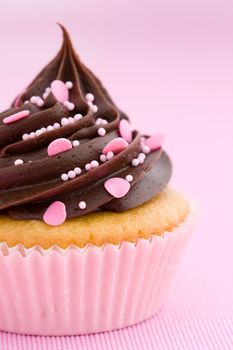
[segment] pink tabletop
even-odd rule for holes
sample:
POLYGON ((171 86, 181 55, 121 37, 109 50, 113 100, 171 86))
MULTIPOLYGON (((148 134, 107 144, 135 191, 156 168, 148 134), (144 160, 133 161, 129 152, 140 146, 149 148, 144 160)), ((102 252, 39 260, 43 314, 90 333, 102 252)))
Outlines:
POLYGON ((89 336, 52 338, 20 336, 0 333, 0 349, 41 349, 82 349, 135 350, 139 349, 190 350, 214 350, 233 349, 233 234, 232 229, 233 165, 232 161, 233 139, 233 37, 232 2, 225 0, 188 1, 183 0, 169 1, 130 1, 118 0, 115 4, 106 0, 97 1, 72 1, 49 2, 41 0, 36 10, 33 3, 23 0, 15 4, 18 16, 12 16, 12 10, 7 2, 1 6, 0 36, 1 58, 0 72, 1 80, 1 90, 0 109, 5 108, 13 98, 55 54, 61 41, 60 33, 54 24, 57 20, 62 21, 70 31, 75 45, 84 60, 102 79, 117 103, 130 115, 135 127, 147 132, 165 132, 167 137, 166 148, 170 153, 174 166, 172 184, 199 204, 199 219, 195 233, 183 257, 166 303, 158 315, 139 325, 115 332, 89 336))

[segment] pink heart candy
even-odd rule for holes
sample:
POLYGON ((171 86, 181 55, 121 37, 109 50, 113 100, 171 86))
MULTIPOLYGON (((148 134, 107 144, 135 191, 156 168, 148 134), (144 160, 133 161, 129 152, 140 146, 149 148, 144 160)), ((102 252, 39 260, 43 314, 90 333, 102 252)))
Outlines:
POLYGON ((3 123, 5 124, 9 124, 15 122, 28 116, 29 116, 30 112, 29 110, 25 110, 18 112, 14 114, 3 119, 3 123))
POLYGON ((69 139, 64 138, 60 138, 55 140, 50 143, 47 149, 47 152, 49 156, 53 156, 59 153, 65 152, 66 151, 72 149, 72 144, 69 139))
POLYGON ((149 146, 150 150, 152 151, 157 149, 161 147, 165 140, 165 135, 163 134, 156 134, 150 137, 145 140, 145 145, 149 146))
POLYGON ((125 196, 128 192, 130 190, 130 186, 129 182, 124 179, 115 177, 116 178, 107 179, 109 180, 105 181, 104 186, 108 193, 112 195, 113 197, 117 198, 121 198, 125 196))
POLYGON ((43 219, 45 223, 51 226, 58 226, 62 224, 66 219, 66 208, 64 203, 59 201, 55 201, 47 208, 43 216, 43 219))
POLYGON ((22 96, 26 91, 26 89, 24 89, 15 99, 13 106, 14 108, 19 107, 19 103, 22 96))
POLYGON ((129 144, 132 140, 132 132, 131 127, 128 121, 124 119, 122 119, 119 124, 119 132, 121 137, 123 137, 129 144))
POLYGON ((66 101, 68 101, 69 97, 69 92, 67 87, 64 82, 63 82, 60 80, 54 80, 51 84, 51 91, 54 96, 58 101, 62 103, 66 101))
POLYGON ((105 146, 103 150, 103 154, 106 154, 111 151, 115 154, 117 154, 123 150, 128 146, 128 143, 124 138, 120 137, 119 137, 112 140, 105 146))

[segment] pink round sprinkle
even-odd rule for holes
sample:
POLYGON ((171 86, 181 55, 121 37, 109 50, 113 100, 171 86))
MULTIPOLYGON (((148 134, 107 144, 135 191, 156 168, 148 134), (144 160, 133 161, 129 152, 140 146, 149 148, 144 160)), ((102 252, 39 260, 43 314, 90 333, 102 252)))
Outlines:
POLYGON ((107 160, 109 160, 113 158, 114 157, 114 153, 111 151, 109 151, 106 156, 107 158, 107 160))
POLYGON ((119 124, 119 132, 121 137, 123 137, 129 144, 132 140, 132 132, 131 127, 128 121, 124 119, 122 119, 119 124))
POLYGON ((65 173, 64 172, 61 176, 61 178, 63 181, 67 181, 69 178, 69 176, 65 173))
POLYGON ((30 112, 29 110, 25 110, 18 112, 14 114, 3 119, 3 123, 5 124, 9 124, 15 122, 28 116, 29 116, 30 112))
POLYGON ((145 140, 145 145, 147 145, 150 149, 152 151, 157 149, 161 147, 165 140, 165 135, 163 134, 157 134, 155 135, 154 135, 150 137, 145 140))
POLYGON ((15 159, 14 165, 19 165, 24 163, 22 159, 17 159, 16 161, 15 159))
POLYGON ((66 219, 66 207, 64 203, 59 201, 55 201, 47 208, 43 216, 43 219, 45 223, 51 226, 58 226, 62 224, 66 219))
POLYGON ((92 168, 90 163, 88 163, 85 165, 85 169, 88 171, 90 171, 92 168))
POLYGON ((76 173, 72 170, 71 169, 68 173, 68 177, 71 179, 75 178, 76 177, 76 173))
POLYGON ((72 144, 68 139, 64 138, 60 138, 55 140, 50 143, 47 149, 47 152, 49 156, 53 156, 59 153, 65 152, 66 151, 72 149, 72 144))
POLYGON ((85 96, 86 100, 92 102, 94 101, 94 95, 91 93, 87 93, 85 96))
POLYGON ((146 145, 142 145, 142 151, 146 154, 150 153, 150 147, 146 145))
POLYGON ((72 89, 73 87, 73 83, 71 81, 67 81, 65 84, 68 89, 72 89))
POLYGON ((80 203, 79 201, 79 208, 82 210, 86 209, 86 202, 85 201, 81 201, 80 203))
POLYGON ((74 171, 76 175, 80 175, 82 171, 80 167, 76 167, 75 169, 74 167, 74 171))
POLYGON ((135 158, 136 159, 133 159, 131 163, 133 167, 134 165, 135 167, 139 165, 139 160, 135 158))
POLYGON ((65 83, 60 80, 54 80, 51 84, 51 91, 56 99, 60 102, 62 103, 68 100, 69 96, 68 88, 67 87, 65 83))
POLYGON ((94 168, 95 168, 99 166, 99 162, 95 160, 91 161, 91 167, 94 168))
POLYGON ((105 181, 104 186, 108 193, 110 193, 113 197, 117 198, 121 198, 125 196, 128 192, 130 188, 130 185, 128 181, 124 179, 116 177, 115 178, 107 179, 109 180, 105 181))
POLYGON ((112 140, 105 146, 103 150, 103 154, 107 154, 110 150, 111 151, 115 154, 117 154, 123 150, 128 146, 128 142, 123 138, 121 137, 119 137, 112 140))
POLYGON ((102 162, 106 162, 107 158, 107 156, 103 154, 101 154, 100 157, 100 161, 102 162))
POLYGON ((98 131, 99 136, 104 136, 106 134, 106 130, 103 128, 99 128, 98 131))
POLYGON ((126 176, 126 181, 131 182, 133 181, 133 176, 129 174, 129 175, 126 176))

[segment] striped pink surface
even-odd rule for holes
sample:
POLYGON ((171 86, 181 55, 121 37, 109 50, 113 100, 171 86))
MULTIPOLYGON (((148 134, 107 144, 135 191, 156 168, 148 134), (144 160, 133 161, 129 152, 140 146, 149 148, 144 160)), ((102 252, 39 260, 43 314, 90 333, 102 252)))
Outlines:
MULTIPOLYGON (((16 350, 72 350, 76 349, 85 350, 153 350, 157 349, 162 350, 189 350, 193 349, 198 350, 229 350, 233 349, 233 313, 232 290, 232 279, 227 277, 233 276, 233 267, 226 265, 224 271, 217 267, 217 259, 214 273, 211 274, 207 264, 203 266, 203 270, 195 269, 194 259, 189 258, 195 253, 195 236, 193 242, 187 250, 183 259, 178 274, 176 275, 172 290, 165 305, 160 313, 149 320, 138 325, 121 330, 107 333, 85 336, 59 337, 37 337, 14 335, 4 333, 0 333, 0 350, 16 350)), ((199 258, 202 262, 203 255, 200 250, 199 258)), ((226 254, 226 259, 223 263, 227 262, 228 258, 226 254)))

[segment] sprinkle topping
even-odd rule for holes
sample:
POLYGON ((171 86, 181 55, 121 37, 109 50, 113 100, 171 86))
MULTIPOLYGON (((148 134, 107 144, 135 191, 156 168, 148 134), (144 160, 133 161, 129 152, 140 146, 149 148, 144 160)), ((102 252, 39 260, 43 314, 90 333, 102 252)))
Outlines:
POLYGON ((112 140, 105 146, 103 150, 103 154, 107 154, 110 150, 111 151, 115 154, 117 154, 121 152, 123 150, 128 146, 128 143, 124 138, 120 137, 119 137, 112 140))
POLYGON ((61 153, 71 149, 72 148, 72 144, 68 139, 64 138, 60 138, 55 140, 50 143, 47 149, 47 152, 50 157, 55 155, 59 153, 61 153))
POLYGON ((165 138, 164 134, 156 134, 150 137, 145 140, 145 145, 149 147, 151 152, 152 151, 153 151, 161 147, 165 140, 165 138))
POLYGON ((98 131, 98 135, 101 136, 105 136, 106 132, 107 131, 103 128, 99 128, 98 131))
POLYGON ((65 83, 60 80, 54 80, 51 84, 51 91, 54 96, 59 102, 64 103, 66 101, 68 101, 69 95, 68 89, 65 83))
POLYGON ((119 124, 119 132, 121 137, 123 137, 129 144, 132 140, 132 132, 131 127, 128 121, 124 119, 122 119, 119 124))
POLYGON ((104 186, 108 193, 112 195, 113 197, 117 198, 121 198, 125 196, 128 192, 130 188, 130 185, 128 181, 124 179, 116 177, 115 178, 107 179, 109 180, 105 181, 104 186))
POLYGON ((14 165, 19 165, 24 163, 22 159, 17 159, 16 161, 15 159, 14 165))
POLYGON ((43 219, 45 223, 51 226, 58 226, 62 224, 66 219, 67 214, 66 213, 66 207, 64 203, 59 201, 55 201, 47 208, 43 216, 43 219))
POLYGON ((15 122, 28 116, 29 116, 30 112, 29 110, 25 110, 18 112, 14 114, 3 119, 3 123, 5 124, 9 124, 15 122))

